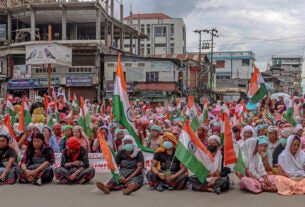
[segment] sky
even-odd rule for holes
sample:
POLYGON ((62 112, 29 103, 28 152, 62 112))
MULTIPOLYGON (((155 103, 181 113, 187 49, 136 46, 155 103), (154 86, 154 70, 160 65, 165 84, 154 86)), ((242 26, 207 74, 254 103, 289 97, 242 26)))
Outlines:
MULTIPOLYGON (((305 47, 305 0, 123 0, 125 7, 124 11, 126 15, 129 14, 131 3, 133 8, 133 13, 146 13, 161 12, 173 17, 183 18, 185 22, 187 30, 187 51, 191 52, 198 51, 198 35, 193 32, 196 29, 206 29, 216 28, 219 32, 219 37, 215 41, 215 51, 253 51, 256 55, 256 64, 263 72, 266 68, 268 63, 273 55, 303 55, 305 47)), ((202 39, 207 41, 211 37, 205 34, 202 39)), ((119 4, 119 0, 115 0, 115 4, 119 4)))

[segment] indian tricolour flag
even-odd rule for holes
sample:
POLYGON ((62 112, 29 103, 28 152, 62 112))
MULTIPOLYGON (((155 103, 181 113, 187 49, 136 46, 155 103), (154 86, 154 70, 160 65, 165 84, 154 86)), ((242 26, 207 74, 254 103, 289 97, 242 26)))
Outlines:
POLYGON ((110 169, 113 176, 114 180, 118 185, 119 183, 120 175, 119 170, 114 158, 114 154, 112 152, 110 147, 108 146, 103 134, 99 129, 98 134, 98 136, 101 150, 103 154, 106 161, 107 161, 108 167, 110 169))
POLYGON ((78 121, 79 124, 84 130, 87 135, 87 136, 91 136, 93 127, 90 113, 89 112, 88 108, 84 101, 84 99, 82 96, 80 99, 80 111, 78 121))
POLYGON ((16 117, 14 108, 10 100, 7 100, 6 103, 6 112, 9 116, 10 114, 11 120, 11 125, 13 126, 16 121, 16 117))
POLYGON ((294 101, 293 96, 292 96, 289 101, 289 105, 285 115, 284 117, 287 121, 289 123, 293 126, 296 126, 297 124, 296 120, 294 118, 294 101))
POLYGON ((175 155, 180 162, 193 174, 197 177, 200 182, 204 183, 208 175, 209 171, 208 169, 212 162, 213 162, 213 158, 210 153, 195 134, 195 133, 191 127, 188 119, 186 121, 183 127, 180 135, 178 144, 176 148, 175 155))
POLYGON ((204 101, 203 114, 203 124, 208 125, 209 124, 208 115, 208 101, 205 97, 204 101))
POLYGON ((197 109, 194 102, 194 98, 193 96, 189 96, 188 99, 188 104, 186 112, 187 117, 189 118, 192 129, 196 132, 198 129, 200 125, 200 123, 198 119, 197 113, 197 109))
POLYGON ((266 88, 264 80, 258 68, 254 65, 254 73, 253 73, 251 81, 249 86, 248 97, 252 99, 253 103, 257 103, 268 93, 266 88))
POLYGON ((131 107, 130 104, 127 91, 127 86, 124 77, 124 75, 122 67, 120 60, 120 56, 118 56, 118 62, 114 87, 113 102, 113 107, 112 112, 115 120, 122 124, 134 138, 136 143, 141 150, 148 152, 154 152, 154 150, 146 148, 143 146, 136 132, 134 124, 134 120, 131 107))
POLYGON ((22 101, 22 105, 20 114, 18 130, 23 131, 25 130, 25 126, 26 128, 31 122, 31 120, 30 111, 27 103, 25 97, 24 97, 22 101))

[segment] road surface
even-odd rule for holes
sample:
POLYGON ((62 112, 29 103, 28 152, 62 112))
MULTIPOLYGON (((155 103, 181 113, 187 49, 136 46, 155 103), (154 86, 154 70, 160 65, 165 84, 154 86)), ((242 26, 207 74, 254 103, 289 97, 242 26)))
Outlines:
POLYGON ((94 184, 97 181, 105 181, 110 178, 110 174, 97 174, 91 184, 83 185, 63 185, 59 184, 54 180, 52 184, 48 184, 40 187, 27 184, 17 184, 10 186, 0 186, 0 206, 3 207, 7 206, 12 207, 54 207, 58 206, 73 207, 83 206, 86 207, 157 207, 165 206, 172 207, 187 207, 192 206, 205 207, 217 207, 221 206, 230 207, 258 207, 262 206, 271 207, 300 207, 305 206, 305 195, 301 196, 282 196, 272 193, 263 193, 258 195, 254 195, 249 193, 240 191, 236 184, 234 189, 220 195, 204 192, 194 192, 189 190, 177 191, 171 191, 157 192, 150 189, 146 184, 139 190, 128 196, 122 195, 122 192, 113 192, 109 195, 105 195, 96 188, 94 184))

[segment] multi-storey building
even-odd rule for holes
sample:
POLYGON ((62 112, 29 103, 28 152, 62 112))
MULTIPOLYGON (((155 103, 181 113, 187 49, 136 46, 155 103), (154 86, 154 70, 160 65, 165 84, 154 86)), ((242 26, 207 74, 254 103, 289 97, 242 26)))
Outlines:
MULTIPOLYGON (((186 27, 184 22, 182 18, 173 18, 165 14, 161 13, 146 13, 144 14, 133 14, 132 16, 128 16, 124 18, 124 23, 129 25, 147 35, 148 39, 142 39, 140 43, 140 47, 136 47, 137 42, 133 42, 132 48, 139 54, 147 56, 151 55, 174 54, 186 54, 186 27), (140 49, 140 51, 137 50, 140 49)), ((130 49, 130 42, 125 41, 125 47, 130 49)))

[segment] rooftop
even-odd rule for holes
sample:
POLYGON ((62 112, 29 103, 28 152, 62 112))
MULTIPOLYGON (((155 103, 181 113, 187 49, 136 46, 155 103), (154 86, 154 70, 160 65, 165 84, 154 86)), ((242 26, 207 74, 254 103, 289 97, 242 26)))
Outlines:
POLYGON ((133 14, 132 17, 130 16, 125 17, 124 20, 130 20, 131 18, 136 20, 139 19, 171 19, 173 18, 163 13, 140 13, 138 14, 133 14))

